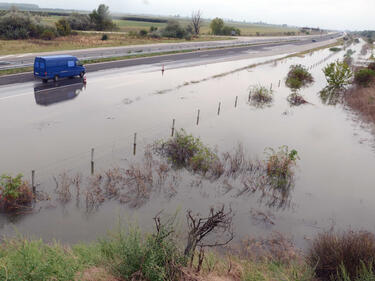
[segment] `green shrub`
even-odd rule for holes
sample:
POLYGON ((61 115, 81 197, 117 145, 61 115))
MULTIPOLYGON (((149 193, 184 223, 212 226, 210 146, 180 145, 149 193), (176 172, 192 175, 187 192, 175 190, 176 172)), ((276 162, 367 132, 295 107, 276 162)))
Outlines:
POLYGON ((162 226, 158 232, 152 235, 148 235, 144 239, 137 228, 126 231, 122 230, 108 238, 104 239, 100 241, 102 255, 107 264, 114 274, 119 277, 128 280, 146 280, 155 281, 178 280, 177 276, 179 272, 179 266, 184 265, 186 261, 176 246, 176 241, 169 236, 174 231, 166 226, 162 226))
POLYGON ((334 52, 338 52, 342 50, 342 49, 337 47, 333 47, 329 49, 330 51, 334 52))
POLYGON ((351 83, 351 81, 353 74, 350 68, 347 63, 338 61, 335 62, 330 64, 323 69, 328 85, 325 89, 329 91, 334 91, 339 90, 344 88, 351 83))
POLYGON ((109 38, 110 37, 106 34, 103 34, 101 40, 104 41, 108 40, 109 38))
POLYGON ((33 199, 33 194, 31 188, 27 182, 23 181, 23 175, 19 174, 15 177, 10 176, 5 174, 0 177, 0 207, 7 211, 11 211, 28 205, 32 203, 33 199))
POLYGON ((148 31, 144 29, 143 29, 139 31, 139 35, 142 37, 144 37, 148 35, 148 31))
POLYGON ((76 30, 88 30, 93 29, 93 24, 92 24, 89 16, 84 14, 72 13, 67 19, 68 22, 71 27, 71 29, 76 30))
POLYGON ((365 87, 368 87, 369 85, 373 80, 375 76, 375 71, 370 69, 362 69, 358 71, 357 71, 354 76, 354 82, 358 85, 365 87))
POLYGON ((154 32, 158 30, 158 27, 152 26, 151 25, 149 32, 150 30, 150 33, 154 32))
POLYGON ((178 38, 183 39, 186 34, 186 30, 181 26, 179 22, 174 20, 170 20, 162 31, 162 36, 165 37, 174 38, 178 38))
POLYGON ((267 174, 271 182, 272 187, 279 189, 288 189, 291 185, 294 174, 293 170, 296 165, 297 160, 299 159, 297 151, 293 149, 290 152, 288 146, 281 146, 278 151, 268 147, 265 151, 266 157, 267 174))
POLYGON ((306 86, 309 84, 313 83, 314 80, 312 76, 307 69, 307 68, 301 65, 291 65, 286 80, 286 84, 289 88, 294 89, 296 90, 306 86))
POLYGON ((15 281, 31 281, 54 280, 65 281, 75 280, 76 272, 83 267, 73 252, 64 249, 61 245, 57 244, 47 245, 40 240, 34 241, 30 241, 22 239, 15 239, 3 242, 0 248, 0 280, 15 281))
POLYGON ((260 85, 258 85, 252 87, 249 94, 250 96, 250 104, 257 107, 262 108, 271 104, 273 100, 273 92, 272 90, 260 85))
POLYGON ((44 30, 40 37, 41 39, 46 40, 52 40, 56 38, 56 34, 51 30, 45 29, 47 30, 44 30))
POLYGON ((30 37, 33 29, 35 29, 36 22, 34 20, 30 15, 26 13, 22 13, 14 11, 11 11, 6 14, 0 18, 0 37, 4 39, 14 39, 12 40, 21 39, 26 39, 30 37))
POLYGON ((200 139, 188 134, 182 129, 176 133, 176 136, 167 141, 155 144, 155 151, 161 155, 165 157, 170 161, 177 167, 184 167, 192 170, 195 172, 201 172, 205 174, 209 171, 211 167, 215 166, 216 162, 219 162, 218 156, 208 147, 203 144, 200 139))
POLYGON ((372 269, 375 261, 375 236, 371 233, 363 231, 346 231, 348 232, 339 233, 327 232, 319 235, 314 240, 308 255, 308 260, 311 266, 315 268, 316 276, 322 280, 338 280, 342 279, 342 271, 346 277, 349 280, 357 281, 366 279, 359 279, 361 276, 361 271, 364 266, 368 269, 372 269))
POLYGON ((64 19, 61 19, 56 23, 55 24, 57 32, 60 36, 66 36, 71 34, 71 27, 67 19, 63 18, 64 19))

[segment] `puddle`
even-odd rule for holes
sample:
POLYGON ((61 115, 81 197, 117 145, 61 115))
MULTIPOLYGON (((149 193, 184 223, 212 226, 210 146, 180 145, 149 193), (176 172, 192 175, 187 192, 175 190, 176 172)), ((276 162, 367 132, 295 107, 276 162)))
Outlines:
MULTIPOLYGON (((286 145, 298 151, 301 159, 297 165, 295 187, 291 196, 291 207, 277 210, 263 206, 256 196, 237 197, 223 184, 192 178, 183 172, 179 173, 177 192, 171 197, 160 194, 136 209, 114 201, 105 202, 96 212, 89 215, 72 203, 62 206, 53 200, 34 214, 9 218, 0 215, 0 234, 10 235, 18 232, 35 237, 73 242, 95 239, 117 224, 119 217, 134 218, 146 229, 152 225, 152 217, 161 210, 172 213, 179 210, 191 209, 205 214, 211 205, 231 204, 235 212, 235 232, 238 238, 277 231, 293 237, 298 246, 306 246, 306 237, 311 237, 334 224, 337 228, 363 228, 375 232, 372 215, 375 210, 375 199, 372 195, 375 179, 373 171, 375 156, 372 136, 367 128, 354 121, 353 115, 340 105, 328 106, 323 103, 318 93, 325 87, 325 79, 321 69, 327 64, 343 57, 345 51, 334 53, 326 49, 302 57, 290 58, 248 69, 247 66, 267 61, 272 58, 260 58, 181 68, 166 67, 164 75, 154 66, 147 71, 105 71, 88 75, 86 88, 80 83, 65 82, 64 88, 33 84, 4 88, 9 91, 8 98, 0 102, 1 153, 0 171, 15 174, 22 171, 28 179, 32 170, 36 170, 38 188, 53 195, 55 186, 51 177, 63 172, 89 174, 91 149, 95 148, 95 171, 101 171, 117 165, 126 166, 131 161, 141 159, 145 146, 161 138, 166 138, 171 134, 172 119, 176 120, 176 129, 183 128, 220 152, 231 151, 240 143, 251 158, 264 159, 264 148, 286 145), (315 83, 299 92, 309 104, 291 108, 287 100, 292 91, 285 87, 284 80, 291 64, 301 64, 310 67, 315 83), (262 85, 273 90, 273 103, 269 106, 257 109, 248 102, 249 90, 255 85, 262 85), (137 157, 133 156, 133 134, 137 132, 137 157), (196 125, 198 109, 200 113, 198 126, 196 125)), ((359 44, 351 47, 357 51, 354 57, 358 56, 361 48, 359 44)))

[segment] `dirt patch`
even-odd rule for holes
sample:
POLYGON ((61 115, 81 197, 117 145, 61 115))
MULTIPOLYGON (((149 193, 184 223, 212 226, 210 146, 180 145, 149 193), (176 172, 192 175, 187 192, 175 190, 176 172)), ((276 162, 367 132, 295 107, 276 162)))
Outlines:
POLYGON ((375 124, 375 83, 366 88, 362 87, 355 87, 347 91, 344 96, 344 100, 347 105, 356 112, 357 112, 362 119, 367 122, 371 122, 375 124))

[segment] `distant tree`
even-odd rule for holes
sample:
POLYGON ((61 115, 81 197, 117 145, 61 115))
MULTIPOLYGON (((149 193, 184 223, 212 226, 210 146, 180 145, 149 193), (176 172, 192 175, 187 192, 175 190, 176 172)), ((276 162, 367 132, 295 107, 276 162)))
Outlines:
POLYGON ((110 30, 114 28, 114 25, 109 11, 109 7, 101 3, 97 9, 98 10, 93 10, 93 12, 89 15, 91 20, 91 21, 97 30, 110 30))
POLYGON ((62 18, 57 22, 55 24, 57 32, 60 36, 66 36, 71 34, 71 27, 67 19, 66 18, 62 18))
POLYGON ((193 31, 195 35, 199 35, 200 34, 200 30, 202 25, 202 14, 200 10, 196 11, 195 10, 192 14, 191 22, 193 29, 193 31))
POLYGON ((89 16, 84 14, 72 13, 67 19, 71 27, 71 29, 76 30, 89 30, 93 28, 91 21, 89 16))
POLYGON ((163 29, 162 34, 164 37, 177 38, 183 38, 186 34, 186 30, 182 27, 178 21, 174 20, 170 20, 169 22, 168 20, 167 26, 163 29))
POLYGON ((218 35, 222 34, 222 33, 224 26, 224 21, 220 18, 216 18, 211 21, 210 26, 213 35, 218 35))

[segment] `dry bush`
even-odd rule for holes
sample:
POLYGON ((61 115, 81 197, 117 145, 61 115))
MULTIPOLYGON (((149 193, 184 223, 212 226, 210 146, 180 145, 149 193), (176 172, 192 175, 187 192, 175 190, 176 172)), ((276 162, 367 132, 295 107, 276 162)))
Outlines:
POLYGON ((358 113, 366 122, 375 122, 375 84, 373 84, 367 88, 358 87, 354 87, 346 92, 344 96, 344 100, 347 105, 352 109, 358 113))
POLYGON ((270 260, 284 264, 288 264, 295 261, 299 259, 301 254, 294 246, 291 239, 288 238, 277 232, 273 232, 269 237, 263 238, 248 238, 242 241, 238 250, 238 254, 243 257, 252 261, 265 261, 270 260))
POLYGON ((341 277, 339 275, 344 267, 347 275, 352 280, 357 280, 359 272, 363 267, 363 265, 370 267, 375 265, 375 235, 369 232, 363 231, 348 231, 340 233, 326 232, 319 235, 314 240, 308 255, 308 260, 311 266, 315 268, 315 272, 317 277, 323 280, 337 280, 341 277))
POLYGON ((58 201, 59 201, 64 204, 68 203, 72 198, 72 194, 70 189, 73 184, 73 179, 69 177, 70 176, 66 173, 62 173, 57 177, 53 176, 56 185, 55 192, 56 192, 58 201))
POLYGON ((272 104, 273 100, 273 92, 272 90, 260 85, 258 85, 252 87, 249 94, 249 100, 251 105, 256 107, 259 108, 263 108, 268 107, 272 104))
POLYGON ((293 106, 297 106, 309 103, 303 98, 303 96, 297 93, 293 93, 289 95, 287 99, 290 105, 293 106))

